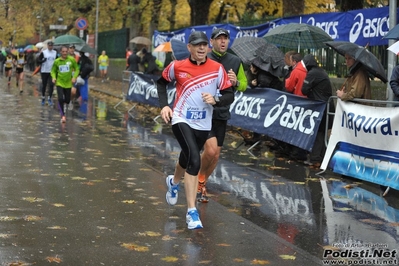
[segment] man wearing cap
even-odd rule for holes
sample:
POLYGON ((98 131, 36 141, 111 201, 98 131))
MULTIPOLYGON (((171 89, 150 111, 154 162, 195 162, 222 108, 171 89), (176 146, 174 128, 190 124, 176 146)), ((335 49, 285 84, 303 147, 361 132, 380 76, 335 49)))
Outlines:
MULTIPOLYGON (((215 107, 213 112, 212 129, 204 146, 204 150, 201 157, 201 167, 198 176, 197 200, 204 203, 208 202, 208 198, 206 194, 206 182, 216 167, 221 151, 225 137, 227 122, 230 118, 229 106, 224 106, 222 107, 215 107)), ((247 86, 247 80, 242 63, 239 57, 227 52, 229 46, 230 36, 229 32, 225 29, 221 28, 216 28, 211 35, 211 41, 212 51, 208 53, 208 58, 216 61, 222 64, 227 72, 234 89, 242 92, 246 90, 247 86)))
POLYGON ((40 69, 41 73, 42 85, 42 99, 41 104, 44 105, 45 103, 45 98, 47 83, 49 83, 48 102, 48 103, 51 107, 52 103, 52 97, 54 88, 54 84, 52 81, 50 74, 52 67, 54 62, 57 57, 57 53, 53 48, 53 43, 54 42, 50 41, 47 44, 47 49, 43 50, 40 54, 37 60, 40 65, 41 63, 41 67, 40 69))
POLYGON ((200 152, 207 138, 212 126, 212 115, 214 106, 226 106, 232 103, 234 99, 234 95, 231 83, 227 73, 221 64, 207 58, 208 40, 206 34, 200 31, 193 31, 189 37, 187 47, 190 53, 189 59, 172 61, 164 70, 161 77, 157 82, 157 88, 162 118, 167 123, 171 122, 172 126, 172 130, 181 147, 179 159, 176 165, 174 175, 170 175, 166 177, 166 181, 168 189, 166 196, 167 203, 174 206, 177 202, 178 196, 178 191, 180 179, 184 176, 184 184, 186 193, 187 207, 186 222, 189 229, 198 229, 203 227, 196 207, 196 195, 198 180, 197 176, 199 171, 201 162, 200 157, 200 152), (173 110, 169 107, 166 88, 167 84, 175 80, 176 82, 176 98, 174 103, 173 110), (218 89, 221 96, 218 95, 218 89))

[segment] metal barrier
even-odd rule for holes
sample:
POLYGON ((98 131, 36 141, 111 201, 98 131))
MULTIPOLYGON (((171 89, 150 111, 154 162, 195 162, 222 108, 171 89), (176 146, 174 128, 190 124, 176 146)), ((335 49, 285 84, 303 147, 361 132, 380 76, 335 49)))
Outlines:
MULTIPOLYGON (((350 101, 379 107, 395 107, 399 106, 399 102, 397 101, 392 101, 372 100, 356 98, 350 101)), ((330 112, 330 105, 333 104, 336 106, 336 102, 339 98, 336 96, 331 96, 328 101, 327 103, 326 110, 327 114, 326 119, 326 128, 328 128, 329 121, 332 116, 334 120, 335 112, 330 112)), ((324 139, 326 148, 328 145, 329 136, 328 131, 330 130, 326 130, 325 133, 325 139, 324 139)), ((387 187, 384 192, 383 195, 385 197, 390 189, 390 187, 387 187)), ((326 170, 322 171, 315 174, 320 175, 326 172, 326 170)))
POLYGON ((132 72, 130 71, 126 71, 126 70, 122 72, 122 86, 121 90, 122 100, 117 103, 114 107, 116 109, 122 102, 126 101, 126 98, 127 92, 129 88, 130 80, 132 72))

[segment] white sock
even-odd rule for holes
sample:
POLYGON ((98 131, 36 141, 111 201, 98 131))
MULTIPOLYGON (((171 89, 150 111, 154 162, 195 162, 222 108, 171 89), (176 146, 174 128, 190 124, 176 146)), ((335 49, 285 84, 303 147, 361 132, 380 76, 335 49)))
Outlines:
POLYGON ((187 213, 189 213, 191 211, 195 211, 196 210, 195 206, 194 208, 188 208, 187 213))

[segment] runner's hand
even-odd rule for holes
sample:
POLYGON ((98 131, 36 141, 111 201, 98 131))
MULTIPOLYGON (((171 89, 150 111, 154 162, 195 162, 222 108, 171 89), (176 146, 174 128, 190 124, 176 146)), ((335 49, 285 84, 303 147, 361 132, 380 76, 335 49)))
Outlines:
POLYGON ((173 113, 172 109, 168 106, 166 106, 162 108, 161 113, 162 119, 166 122, 164 123, 169 123, 171 120, 173 113))

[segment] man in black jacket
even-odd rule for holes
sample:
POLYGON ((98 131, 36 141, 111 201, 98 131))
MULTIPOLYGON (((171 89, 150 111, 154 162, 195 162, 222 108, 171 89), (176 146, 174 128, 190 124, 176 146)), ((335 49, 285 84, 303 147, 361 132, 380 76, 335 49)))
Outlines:
MULTIPOLYGON (((215 107, 213 111, 212 128, 208 136, 208 138, 204 146, 204 150, 201 157, 201 167, 198 176, 198 181, 197 200, 204 203, 208 202, 205 185, 207 180, 216 167, 220 155, 224 140, 227 126, 227 122, 230 118, 229 106, 222 107, 215 107)), ((230 34, 226 29, 217 28, 212 33, 210 42, 213 50, 206 55, 211 59, 222 64, 228 74, 230 81, 232 84, 234 89, 242 92, 246 90, 247 86, 247 79, 240 59, 236 56, 227 52, 230 39, 230 34)))
MULTIPOLYGON (((325 70, 318 66, 318 64, 314 56, 310 54, 304 55, 303 61, 308 71, 302 87, 302 93, 310 99, 315 100, 322 101, 327 103, 332 95, 332 88, 330 80, 325 70)), ((324 139, 326 130, 331 129, 332 125, 333 119, 329 119, 329 123, 326 128, 327 109, 325 110, 322 120, 317 133, 316 139, 313 146, 308 159, 305 163, 309 165, 320 166, 324 156, 326 149, 324 139)), ((334 105, 332 101, 329 106, 329 111, 334 113, 334 105)))

